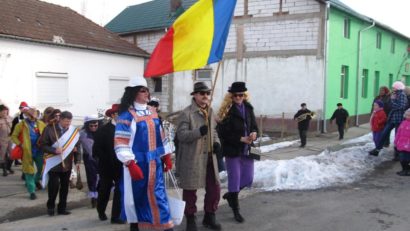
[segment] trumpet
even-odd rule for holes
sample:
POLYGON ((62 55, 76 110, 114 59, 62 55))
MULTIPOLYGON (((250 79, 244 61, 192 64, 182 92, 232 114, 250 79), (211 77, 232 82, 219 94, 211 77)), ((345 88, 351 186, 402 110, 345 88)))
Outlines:
POLYGON ((310 116, 311 119, 315 118, 316 114, 315 112, 308 112, 310 113, 305 113, 300 115, 296 118, 297 122, 300 122, 306 119, 308 118, 306 117, 310 116))

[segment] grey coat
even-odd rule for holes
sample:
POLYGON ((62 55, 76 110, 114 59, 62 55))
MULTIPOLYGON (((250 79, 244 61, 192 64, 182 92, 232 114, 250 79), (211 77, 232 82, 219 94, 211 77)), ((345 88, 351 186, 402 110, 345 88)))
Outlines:
MULTIPOLYGON (((203 125, 205 125, 205 117, 193 99, 191 105, 187 107, 179 114, 177 127, 178 147, 176 155, 176 170, 179 176, 179 186, 183 189, 190 190, 194 190, 205 187, 208 155, 208 147, 207 143, 208 135, 201 136, 199 128, 203 125)), ((210 111, 210 127, 207 133, 211 135, 212 144, 219 141, 215 128, 216 124, 212 109, 210 111)), ((220 184, 219 177, 217 159, 215 154, 212 154, 214 171, 217 184, 220 184)))

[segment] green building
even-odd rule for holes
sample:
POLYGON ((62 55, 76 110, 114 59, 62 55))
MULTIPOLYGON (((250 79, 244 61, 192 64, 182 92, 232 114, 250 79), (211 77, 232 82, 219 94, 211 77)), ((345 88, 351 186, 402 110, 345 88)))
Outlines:
POLYGON ((374 97, 378 95, 380 86, 387 86, 391 89, 392 83, 398 80, 403 81, 406 85, 410 85, 410 69, 409 51, 410 39, 402 34, 372 19, 354 12, 346 6, 336 0, 331 0, 328 12, 327 29, 326 64, 325 103, 324 101, 326 118, 330 118, 338 102, 342 103, 351 115, 355 115, 354 124, 368 123, 369 115, 374 97))

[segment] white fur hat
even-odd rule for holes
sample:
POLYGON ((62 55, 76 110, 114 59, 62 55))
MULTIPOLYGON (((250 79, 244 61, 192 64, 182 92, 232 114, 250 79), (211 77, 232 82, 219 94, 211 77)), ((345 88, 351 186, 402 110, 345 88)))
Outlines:
POLYGON ((102 117, 98 117, 98 115, 94 114, 93 115, 89 115, 84 117, 84 123, 91 121, 96 121, 104 119, 102 117))
POLYGON ((133 87, 140 86, 147 87, 147 82, 145 78, 140 76, 136 76, 130 79, 128 84, 127 87, 133 87))
POLYGON ((410 116, 410 108, 405 111, 404 116, 405 118, 409 116, 410 116))
POLYGON ((404 90, 405 88, 405 84, 404 86, 403 82, 399 81, 397 81, 393 83, 392 87, 395 89, 400 90, 404 90))

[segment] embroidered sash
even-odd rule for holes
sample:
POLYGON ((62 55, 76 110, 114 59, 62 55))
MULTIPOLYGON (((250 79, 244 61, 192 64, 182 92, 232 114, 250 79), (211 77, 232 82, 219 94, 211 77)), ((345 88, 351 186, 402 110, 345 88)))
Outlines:
POLYGON ((77 143, 79 139, 79 132, 77 128, 71 125, 67 131, 51 146, 55 148, 61 147, 63 148, 63 152, 62 154, 58 155, 51 155, 48 157, 45 156, 43 171, 42 176, 42 185, 44 189, 46 185, 47 185, 49 177, 48 176, 48 172, 54 167, 61 163, 63 159, 66 159, 67 157, 72 151, 77 143), (62 159, 61 156, 59 155, 64 155, 62 159))

